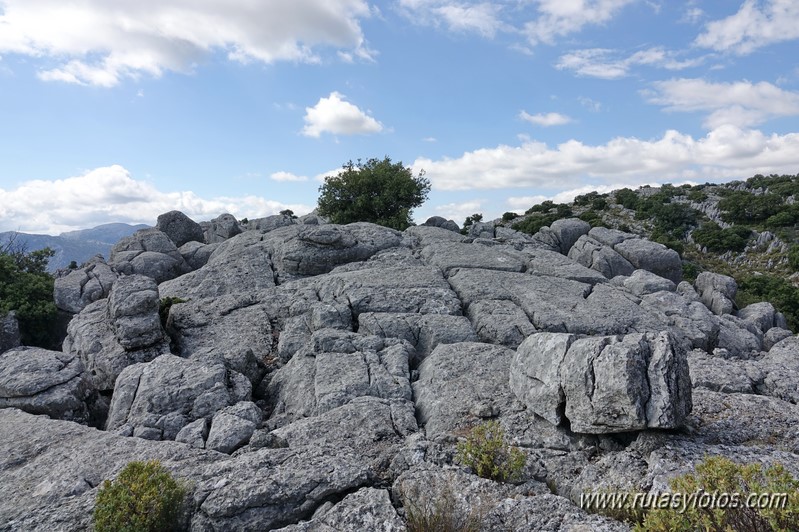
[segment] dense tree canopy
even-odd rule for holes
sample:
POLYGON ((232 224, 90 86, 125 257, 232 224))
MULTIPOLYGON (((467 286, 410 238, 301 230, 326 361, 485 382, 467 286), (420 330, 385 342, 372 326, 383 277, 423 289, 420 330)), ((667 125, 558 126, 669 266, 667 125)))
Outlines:
POLYGON ((326 179, 325 183, 320 188, 318 207, 319 214, 329 218, 332 223, 344 224, 361 221, 370 222, 400 230, 406 229, 412 222, 411 215, 412 209, 421 205, 427 198, 431 186, 423 171, 415 177, 411 169, 404 166, 401 162, 393 163, 388 156, 381 160, 373 158, 363 163, 359 160, 355 163, 349 161, 337 175, 326 179))
POLYGON ((27 345, 35 345, 45 347, 51 347, 54 323, 57 312, 53 299, 54 278, 46 271, 48 260, 55 254, 50 248, 28 252, 10 242, 0 248, 0 316, 14 310, 18 319, 23 343, 27 345))

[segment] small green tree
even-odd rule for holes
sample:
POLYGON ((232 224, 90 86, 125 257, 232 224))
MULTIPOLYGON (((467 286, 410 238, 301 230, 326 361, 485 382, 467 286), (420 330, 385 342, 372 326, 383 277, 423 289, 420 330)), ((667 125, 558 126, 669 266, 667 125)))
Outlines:
POLYGON ((402 162, 393 163, 387 155, 383 160, 372 158, 363 163, 359 160, 355 163, 350 161, 343 165, 343 169, 335 176, 326 178, 325 183, 319 188, 318 210, 319 214, 329 218, 332 223, 344 224, 361 221, 370 222, 400 230, 404 230, 412 224, 411 210, 423 204, 426 199, 431 187, 430 181, 424 177, 424 170, 415 176, 410 168, 403 166, 402 162))
POLYGON ((19 321, 22 344, 53 348, 53 333, 57 310, 53 301, 54 278, 45 270, 49 260, 55 253, 49 248, 28 252, 24 246, 15 243, 13 236, 10 241, 0 247, 0 316, 14 310, 19 321))
POLYGON ((473 428, 466 441, 458 443, 456 460, 462 464, 474 470, 478 476, 502 482, 507 481, 514 481, 519 478, 526 462, 525 456, 519 449, 508 446, 504 439, 504 432, 497 421, 490 421, 473 428))
POLYGON ((96 532, 164 532, 176 529, 181 505, 187 490, 174 479, 168 470, 157 459, 145 462, 135 461, 126 465, 114 481, 105 480, 98 492, 93 515, 96 532))

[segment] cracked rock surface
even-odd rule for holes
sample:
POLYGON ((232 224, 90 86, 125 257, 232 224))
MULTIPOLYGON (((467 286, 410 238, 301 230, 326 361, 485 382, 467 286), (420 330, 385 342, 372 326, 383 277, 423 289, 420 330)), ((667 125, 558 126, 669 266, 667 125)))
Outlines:
POLYGON ((181 525, 182 530, 404 531, 413 512, 448 505, 486 530, 627 530, 630 526, 580 509, 580 494, 600 489, 657 491, 711 453, 741 461, 780 462, 799 477, 799 342, 774 307, 764 302, 736 310, 734 280, 704 273, 693 285, 682 280, 679 256, 660 245, 613 229, 591 228, 581 220, 561 220, 530 236, 490 223, 475 223, 466 237, 443 218, 401 232, 367 223, 335 225, 316 217, 273 216, 240 223, 229 214, 198 225, 175 211, 159 218, 159 228, 143 230, 117 243, 108 264, 95 260, 56 282, 58 306, 75 313, 61 352, 13 346, 0 355, 0 478, 5 488, 0 504, 0 530, 73 530, 89 528, 98 487, 132 460, 158 459, 190 488, 181 525), (456 459, 456 444, 486 420, 499 422, 507 442, 527 457, 519 479, 504 483, 483 479, 456 459))

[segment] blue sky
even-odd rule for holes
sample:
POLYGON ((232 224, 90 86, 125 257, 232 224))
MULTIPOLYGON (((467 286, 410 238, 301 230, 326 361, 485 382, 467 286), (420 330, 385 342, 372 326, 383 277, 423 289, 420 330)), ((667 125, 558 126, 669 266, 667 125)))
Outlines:
POLYGON ((351 159, 389 156, 426 173, 434 186, 426 204, 414 212, 417 223, 438 214, 459 222, 476 211, 491 219, 511 210, 519 212, 544 199, 568 200, 577 193, 654 183, 719 182, 764 173, 799 173, 799 3, 792 0, 666 2, 662 0, 508 0, 496 3, 455 0, 403 0, 380 2, 361 0, 81 0, 0 0, 0 230, 56 233, 113 221, 154 224, 157 214, 176 208, 201 221, 228 211, 240 218, 265 216, 289 207, 301 215, 314 208, 322 179, 351 159))

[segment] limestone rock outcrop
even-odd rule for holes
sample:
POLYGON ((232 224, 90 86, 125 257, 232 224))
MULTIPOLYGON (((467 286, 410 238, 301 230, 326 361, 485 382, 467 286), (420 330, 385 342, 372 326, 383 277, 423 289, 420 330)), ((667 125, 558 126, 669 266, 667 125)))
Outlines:
POLYGON ((166 213, 157 228, 139 232, 117 244, 107 265, 97 260, 62 278, 57 298, 74 315, 61 351, 14 347, 0 354, 0 473, 5 490, 0 502, 0 530, 72 530, 89 528, 98 487, 132 460, 158 459, 188 486, 181 530, 405 530, 412 511, 448 505, 479 523, 480 530, 627 530, 626 524, 580 510, 581 494, 597 490, 658 491, 710 453, 767 464, 779 461, 799 477, 799 393, 799 341, 771 303, 734 309, 734 288, 726 277, 703 273, 694 285, 681 280, 679 256, 660 245, 615 229, 591 228, 581 220, 561 220, 531 236, 494 223, 475 222, 464 236, 454 223, 439 218, 401 232, 368 223, 335 225, 317 216, 269 216, 240 223, 229 214, 201 224, 203 235, 179 213, 166 213), (456 458, 457 444, 486 421, 498 422, 507 443, 527 457, 516 484, 483 480, 456 458))
POLYGON ((516 351, 510 371, 510 386, 517 398, 538 415, 556 424, 568 422, 572 431, 580 433, 602 433, 623 432, 648 428, 675 428, 681 426, 691 409, 691 384, 686 354, 668 333, 652 334, 634 334, 621 337, 578 338, 567 334, 539 333, 528 337, 516 351))

